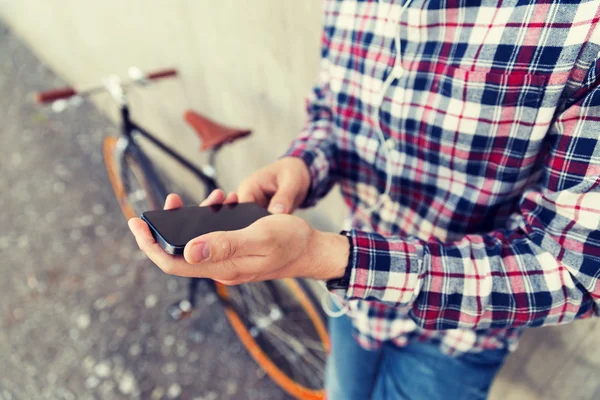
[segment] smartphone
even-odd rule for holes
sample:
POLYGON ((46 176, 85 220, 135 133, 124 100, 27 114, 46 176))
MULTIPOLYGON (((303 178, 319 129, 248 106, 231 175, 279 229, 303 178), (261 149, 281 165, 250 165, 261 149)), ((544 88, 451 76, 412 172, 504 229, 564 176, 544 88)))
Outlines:
POLYGON ((148 224, 157 243, 168 253, 174 255, 182 255, 186 244, 192 239, 205 234, 216 231, 231 231, 245 228, 261 218, 270 215, 266 209, 255 203, 238 203, 236 204, 227 204, 202 207, 195 206, 169 210, 159 210, 143 212, 141 218, 148 224))

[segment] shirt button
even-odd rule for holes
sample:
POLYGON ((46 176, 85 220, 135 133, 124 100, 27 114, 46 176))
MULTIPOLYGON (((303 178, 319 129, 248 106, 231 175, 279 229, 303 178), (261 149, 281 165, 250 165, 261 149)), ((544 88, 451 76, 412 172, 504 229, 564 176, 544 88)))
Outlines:
POLYGON ((391 138, 389 138, 385 141, 385 145, 386 145, 388 149, 393 150, 395 149, 396 145, 395 141, 391 138))

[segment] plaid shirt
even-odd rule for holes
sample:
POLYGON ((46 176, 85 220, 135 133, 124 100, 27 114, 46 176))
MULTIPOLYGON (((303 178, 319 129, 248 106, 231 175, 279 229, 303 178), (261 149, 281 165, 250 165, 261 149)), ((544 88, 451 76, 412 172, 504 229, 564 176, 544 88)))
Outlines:
POLYGON ((599 314, 600 292, 600 60, 599 2, 582 0, 464 0, 440 1, 414 0, 401 16, 402 1, 327 1, 319 81, 308 101, 309 122, 286 155, 301 157, 308 165, 313 181, 304 206, 312 206, 338 182, 348 208, 353 246, 350 265, 350 285, 345 295, 359 343, 368 349, 390 340, 401 346, 411 341, 431 341, 448 355, 502 348, 514 349, 524 327, 561 324, 599 314), (403 73, 395 77, 380 106, 378 99, 384 82, 394 68, 396 34, 400 36, 403 73), (388 174, 392 174, 391 192, 374 212, 368 210, 384 191, 388 174), (390 169, 378 138, 378 128, 386 135, 390 169))

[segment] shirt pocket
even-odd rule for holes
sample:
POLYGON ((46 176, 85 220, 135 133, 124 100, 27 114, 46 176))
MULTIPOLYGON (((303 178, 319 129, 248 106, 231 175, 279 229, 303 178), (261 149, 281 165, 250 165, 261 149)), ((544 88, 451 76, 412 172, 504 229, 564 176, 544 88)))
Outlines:
POLYGON ((547 123, 539 123, 538 114, 544 103, 545 90, 549 75, 520 72, 499 72, 473 71, 452 66, 437 64, 435 68, 418 71, 413 74, 411 102, 420 106, 409 112, 407 122, 411 119, 416 122, 411 126, 407 125, 406 154, 416 154, 420 160, 417 165, 425 173, 421 175, 428 185, 436 188, 441 193, 453 193, 450 200, 473 214, 473 218, 483 217, 491 207, 507 204, 523 190, 533 175, 548 127, 547 123))
MULTIPOLYGON (((434 73, 426 72, 431 87, 421 93, 426 97, 420 100, 428 105, 421 120, 419 132, 421 144, 439 153, 442 166, 463 174, 465 179, 469 176, 490 178, 511 185, 530 173, 529 168, 533 167, 548 126, 538 124, 537 117, 543 102, 545 88, 549 75, 518 72, 490 72, 476 71, 450 66, 439 66, 434 73)), ((511 189, 504 186, 503 191, 511 189)))
POLYGON ((470 103, 475 103, 482 106, 489 106, 501 108, 512 107, 522 107, 539 109, 548 79, 548 75, 527 73, 519 71, 502 73, 475 71, 449 66, 444 74, 439 74, 438 84, 441 94, 470 103))
POLYGON ((439 110, 443 110, 446 116, 443 120, 437 120, 440 128, 446 133, 459 148, 471 151, 500 152, 506 147, 517 146, 506 150, 521 153, 527 150, 528 143, 544 136, 536 126, 538 113, 543 101, 544 92, 549 76, 545 75, 520 72, 491 72, 473 71, 451 66, 436 71, 431 90, 435 95, 439 110))

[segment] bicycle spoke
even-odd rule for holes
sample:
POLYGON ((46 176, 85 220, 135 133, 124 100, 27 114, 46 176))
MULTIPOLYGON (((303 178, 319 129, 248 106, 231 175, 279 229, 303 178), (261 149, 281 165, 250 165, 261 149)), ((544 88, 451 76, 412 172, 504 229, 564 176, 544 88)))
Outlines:
POLYGON ((259 289, 258 289, 257 285, 253 284, 248 284, 249 287, 252 292, 254 298, 258 300, 260 303, 266 307, 267 305, 267 303, 266 303, 263 295, 259 289))
MULTIPOLYGON (((322 379, 325 370, 319 367, 318 363, 309 362, 307 366, 307 364, 301 362, 299 363, 297 359, 297 354, 292 348, 290 352, 285 346, 286 344, 289 345, 290 343, 280 339, 279 341, 274 341, 273 344, 277 343, 276 347, 278 347, 281 354, 285 356, 289 363, 297 368, 302 370, 302 375, 308 377, 307 371, 317 379, 322 379), (307 368, 309 366, 315 367, 313 368, 315 369, 307 368), (316 370, 319 370, 319 374, 316 373, 316 370)), ((292 372, 294 369, 292 367, 292 372)))
POLYGON ((229 302, 245 322, 253 338, 274 363, 293 380, 307 387, 318 389, 323 385, 325 361, 327 356, 327 352, 317 332, 313 321, 288 285, 283 281, 252 283, 228 288, 229 302))
POLYGON ((314 365, 318 368, 316 361, 311 352, 303 350, 306 344, 303 340, 301 343, 301 341, 285 332, 276 326, 271 326, 269 330, 273 334, 279 336, 283 342, 289 344, 292 349, 297 352, 302 356, 306 356, 307 361, 314 365))
POLYGON ((286 345, 287 343, 281 340, 271 342, 278 348, 279 353, 284 357, 290 366, 292 366, 291 371, 293 376, 298 376, 297 372, 300 372, 302 377, 308 378, 310 374, 317 379, 317 383, 321 378, 322 380, 322 375, 315 374, 305 363, 299 362, 298 363, 297 354, 292 351, 290 351, 286 345), (309 372, 307 375, 307 371, 309 372))
MULTIPOLYGON (((325 353, 321 343, 315 340, 311 339, 307 336, 305 337, 301 337, 297 335, 293 335, 289 333, 284 331, 281 327, 277 326, 272 329, 277 329, 279 334, 286 337, 290 341, 300 341, 302 345, 313 349, 325 353)), ((289 324, 286 326, 290 326, 295 324, 289 324)))

